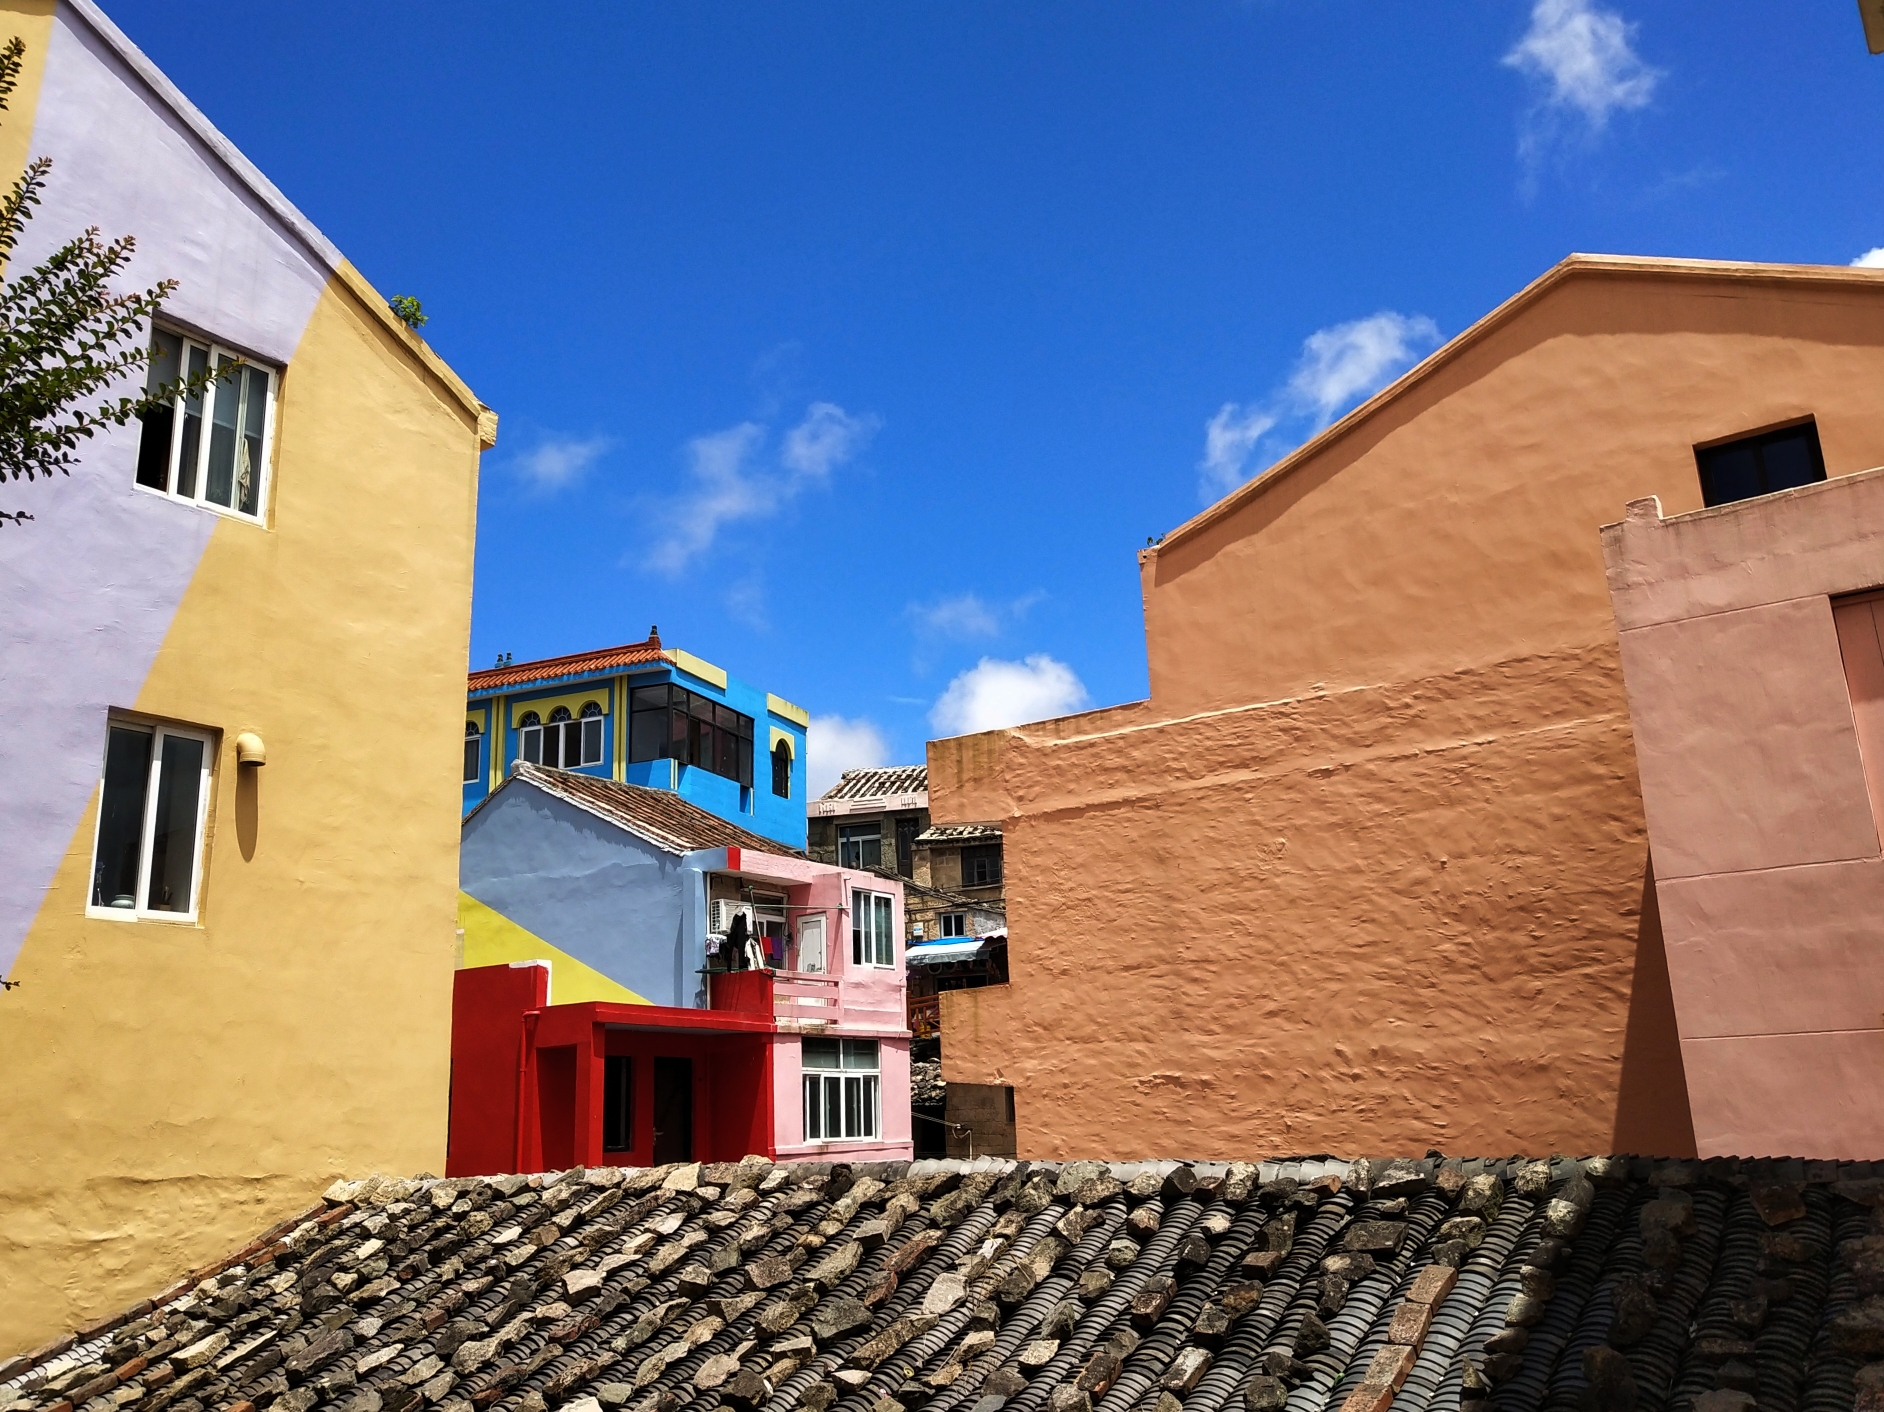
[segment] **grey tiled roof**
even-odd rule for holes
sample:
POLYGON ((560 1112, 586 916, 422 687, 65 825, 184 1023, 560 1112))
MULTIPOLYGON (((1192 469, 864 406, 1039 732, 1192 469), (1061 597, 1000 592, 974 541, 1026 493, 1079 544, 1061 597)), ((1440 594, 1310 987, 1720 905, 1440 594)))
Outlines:
POLYGON ((925 793, 928 787, 926 765, 857 769, 844 772, 839 781, 818 798, 826 800, 869 799, 925 793))
POLYGON ((966 842, 1001 839, 1002 830, 995 826, 979 824, 932 826, 916 836, 915 843, 966 842))
POLYGON ((635 1412, 896 1412, 1277 1412, 1496 1409, 1845 1410, 1884 1370, 1883 1168, 1875 1164, 1576 1162, 1296 1161, 1222 1165, 962 1162, 777 1166, 754 1158, 738 1165, 592 1170, 537 1177, 337 1183, 325 1206, 123 1316, 0 1368, 0 1412, 199 1412, 250 1405, 264 1412, 589 1411, 624 1406, 635 1412))

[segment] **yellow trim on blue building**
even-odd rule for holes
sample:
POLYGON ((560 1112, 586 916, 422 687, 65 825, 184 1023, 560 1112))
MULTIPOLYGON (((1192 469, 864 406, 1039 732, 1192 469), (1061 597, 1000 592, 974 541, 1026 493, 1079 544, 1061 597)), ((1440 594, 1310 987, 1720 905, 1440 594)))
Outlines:
POLYGON ((770 743, 768 747, 768 755, 775 751, 778 745, 782 741, 786 743, 788 750, 794 760, 796 759, 796 742, 791 733, 773 725, 770 729, 770 743))
POLYGON ((793 722, 803 728, 808 728, 810 722, 809 713, 803 708, 775 694, 767 693, 767 709, 772 713, 793 722))
POLYGON ((722 669, 692 654, 680 649, 666 649, 666 654, 675 667, 724 691, 728 688, 728 674, 722 669))
POLYGON ((551 713, 559 706, 566 707, 573 718, 580 718, 582 709, 588 702, 595 702, 607 716, 612 710, 613 694, 607 683, 598 683, 582 691, 552 697, 534 698, 525 700, 511 699, 508 720, 511 728, 517 728, 520 716, 528 711, 536 711, 541 721, 547 721, 551 713))

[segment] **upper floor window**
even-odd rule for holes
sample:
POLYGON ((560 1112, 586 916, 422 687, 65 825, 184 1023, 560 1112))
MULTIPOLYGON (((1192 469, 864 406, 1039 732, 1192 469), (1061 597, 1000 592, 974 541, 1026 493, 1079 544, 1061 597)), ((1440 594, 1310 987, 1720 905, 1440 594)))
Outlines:
POLYGON ((945 938, 967 936, 967 914, 959 912, 940 914, 940 935, 945 938))
POLYGON ((1826 480, 1826 473, 1815 421, 1809 420, 1792 426, 1694 450, 1706 505, 1712 507, 1826 480))
POLYGON ((463 772, 463 782, 468 783, 476 783, 481 777, 481 749, 482 739, 480 727, 476 722, 467 721, 465 730, 463 772))
POLYGON ((154 388, 182 377, 196 377, 212 369, 228 369, 200 395, 178 397, 172 404, 143 413, 136 483, 174 498, 260 519, 266 502, 266 480, 277 378, 272 370, 252 362, 238 364, 236 353, 160 329, 154 331, 147 387, 154 388))
POLYGON ((888 895, 856 890, 852 894, 852 964, 888 967, 895 964, 893 929, 893 899, 888 895))
POLYGON ((209 735, 175 728, 114 720, 109 724, 97 822, 89 907, 115 917, 155 916, 188 921, 195 917, 209 776, 214 750, 209 735))
POLYGON ((603 758, 605 720, 599 702, 589 701, 582 706, 580 717, 573 717, 566 706, 554 707, 546 724, 535 711, 526 712, 519 721, 521 757, 528 762, 568 769, 600 764, 603 758))
POLYGON ((776 797, 790 798, 792 755, 789 743, 781 738, 775 745, 772 752, 772 791, 776 797))
POLYGON ((754 751, 752 718, 682 687, 665 683, 634 689, 631 694, 629 758, 632 763, 667 758, 705 769, 749 788, 753 783, 754 751))
POLYGON ((838 825, 838 862, 841 867, 862 868, 875 868, 881 866, 882 843, 880 823, 838 825))
POLYGON ((961 865, 962 885, 970 887, 987 886, 1000 883, 1002 876, 1002 845, 997 843, 962 848, 961 853, 961 865))

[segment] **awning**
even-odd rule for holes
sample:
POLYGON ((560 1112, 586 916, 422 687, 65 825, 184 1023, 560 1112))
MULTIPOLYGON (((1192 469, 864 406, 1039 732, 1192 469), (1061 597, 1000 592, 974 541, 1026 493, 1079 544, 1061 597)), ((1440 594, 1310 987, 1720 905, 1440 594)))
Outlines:
POLYGON ((913 965, 970 960, 982 953, 991 938, 961 937, 911 944, 906 947, 907 964, 913 965))

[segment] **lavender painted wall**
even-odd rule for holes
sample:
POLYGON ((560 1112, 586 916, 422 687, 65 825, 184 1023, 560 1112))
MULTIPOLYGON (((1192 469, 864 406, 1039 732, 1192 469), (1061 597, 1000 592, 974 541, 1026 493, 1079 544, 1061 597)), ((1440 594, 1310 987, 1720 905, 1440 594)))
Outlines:
MULTIPOLYGON (((0 746, 9 830, 7 866, 0 870, 0 974, 12 969, 45 890, 97 786, 108 709, 133 705, 212 533, 225 516, 170 501, 134 486, 137 428, 96 438, 68 481, 8 486, 8 506, 31 510, 36 521, 0 534, 0 599, 14 668, 0 677, 0 712, 17 725, 0 746)), ((331 271, 332 250, 208 126, 89 4, 66 3, 55 17, 36 114, 9 113, 4 122, 33 122, 32 154, 54 160, 49 187, 15 259, 31 265, 89 224, 139 240, 128 280, 142 286, 170 276, 181 283, 165 311, 179 322, 277 366, 287 366, 331 271)), ((266 528, 230 519, 223 533, 266 534, 266 528)))
POLYGON ((1884 1104, 1875 1081, 1884 1064, 1884 864, 1865 771, 1884 771, 1884 759, 1865 758, 1834 615, 1834 597, 1884 586, 1884 470, 1872 470, 1767 497, 1664 519, 1657 500, 1637 501, 1603 537, 1691 1112, 1700 1155, 1884 1158, 1884 1104))

